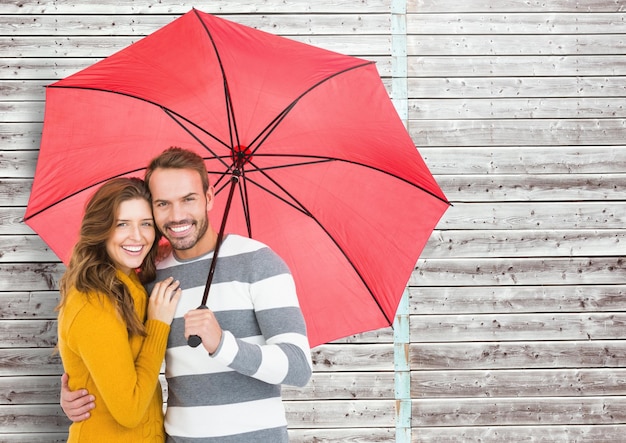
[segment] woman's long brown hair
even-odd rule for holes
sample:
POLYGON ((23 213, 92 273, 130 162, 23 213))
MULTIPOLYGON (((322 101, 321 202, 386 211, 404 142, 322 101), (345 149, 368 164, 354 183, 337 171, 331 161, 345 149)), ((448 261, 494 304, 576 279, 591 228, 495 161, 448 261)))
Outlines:
MULTIPOLYGON (((142 179, 134 178, 118 178, 105 183, 93 196, 87 204, 81 225, 79 238, 73 250, 68 267, 59 284, 61 297, 57 310, 63 307, 69 290, 73 287, 87 296, 101 294, 111 299, 127 326, 129 334, 145 336, 146 332, 142 321, 135 313, 133 299, 127 287, 116 276, 116 267, 106 251, 106 242, 115 229, 117 213, 122 202, 135 199, 143 199, 151 205, 150 194, 142 179)), ((156 276, 155 259, 157 255, 160 233, 155 229, 155 241, 138 271, 138 275, 142 284, 154 280, 156 276)))

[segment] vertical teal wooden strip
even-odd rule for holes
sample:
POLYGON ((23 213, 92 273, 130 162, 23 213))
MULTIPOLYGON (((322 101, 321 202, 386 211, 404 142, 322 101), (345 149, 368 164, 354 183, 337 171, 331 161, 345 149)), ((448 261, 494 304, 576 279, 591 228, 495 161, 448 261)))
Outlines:
POLYGON ((410 340, 408 290, 405 290, 397 311, 394 323, 394 388, 396 404, 396 443, 411 443, 411 409, 409 344, 410 340))
MULTIPOLYGON (((410 443, 412 439, 411 422, 410 366, 409 349, 410 339, 409 318, 409 301, 408 290, 405 290, 397 311, 394 323, 394 388, 396 403, 396 443, 410 443)), ((391 94, 394 105, 406 127, 408 123, 408 84, 407 76, 408 70, 407 51, 406 16, 407 0, 391 0, 392 75, 391 94)))

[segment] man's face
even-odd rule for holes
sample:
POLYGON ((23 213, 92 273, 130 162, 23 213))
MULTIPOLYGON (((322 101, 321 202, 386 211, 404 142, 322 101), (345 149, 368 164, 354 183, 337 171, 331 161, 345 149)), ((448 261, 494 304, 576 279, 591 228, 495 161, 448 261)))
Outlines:
POLYGON ((150 180, 149 186, 152 197, 152 204, 155 222, 157 227, 170 242, 177 255, 181 258, 193 258, 208 252, 213 247, 206 244, 208 240, 205 235, 209 226, 207 211, 211 209, 213 202, 213 192, 211 188, 206 194, 203 191, 201 178, 196 171, 188 169, 167 169, 159 168, 154 170, 150 180))

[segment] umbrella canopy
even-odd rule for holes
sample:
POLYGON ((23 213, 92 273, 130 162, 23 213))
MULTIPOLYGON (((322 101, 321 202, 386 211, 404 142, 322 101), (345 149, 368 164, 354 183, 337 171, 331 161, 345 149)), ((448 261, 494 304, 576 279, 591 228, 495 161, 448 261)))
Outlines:
POLYGON ((80 72, 48 86, 40 153, 25 220, 66 264, 76 239, 85 202, 100 184, 116 176, 142 176, 149 160, 171 145, 195 151, 205 159, 210 180, 217 192, 214 208, 209 215, 214 226, 220 226, 231 176, 234 172, 240 176, 227 219, 226 232, 250 236, 267 244, 285 260, 293 273, 312 346, 357 333, 391 325, 405 285, 430 234, 449 204, 421 157, 396 112, 372 62, 307 45, 224 20, 194 9, 143 39, 80 72))

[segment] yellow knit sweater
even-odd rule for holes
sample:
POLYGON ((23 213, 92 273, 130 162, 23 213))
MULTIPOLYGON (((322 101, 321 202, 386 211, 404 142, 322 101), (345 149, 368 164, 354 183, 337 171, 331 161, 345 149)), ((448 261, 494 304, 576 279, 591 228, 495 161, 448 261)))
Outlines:
MULTIPOLYGON (((83 422, 74 423, 70 426, 68 443, 81 442, 95 443, 100 442, 164 442, 162 393, 158 377, 166 349, 169 325, 156 320, 146 321, 147 337, 129 337, 124 323, 110 300, 103 296, 89 296, 72 289, 59 315, 58 330, 58 344, 65 371, 69 374, 69 385, 71 390, 85 388, 96 397, 96 408, 91 411, 91 417, 83 422)), ((135 302, 135 309, 140 319, 145 319, 147 308, 147 293, 134 273, 130 277, 118 271, 118 277, 129 289, 135 302)))

